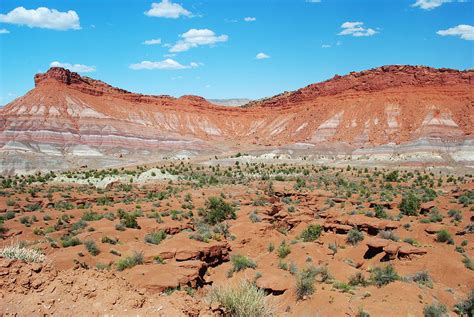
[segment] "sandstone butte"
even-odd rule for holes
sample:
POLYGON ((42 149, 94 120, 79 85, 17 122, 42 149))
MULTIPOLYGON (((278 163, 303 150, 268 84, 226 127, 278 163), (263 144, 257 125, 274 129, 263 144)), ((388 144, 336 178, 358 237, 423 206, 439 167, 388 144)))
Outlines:
POLYGON ((473 122, 474 70, 458 70, 417 66, 390 65, 340 76, 293 91, 249 103, 241 107, 217 106, 198 96, 184 96, 177 98, 165 95, 155 96, 132 93, 61 68, 53 67, 45 73, 34 75, 35 88, 0 109, 0 172, 5 174, 38 170, 65 169, 85 165, 96 168, 134 162, 139 163, 162 158, 187 158, 197 156, 242 152, 249 153, 258 158, 267 158, 276 155, 292 158, 305 156, 309 161, 350 159, 357 162, 472 166, 474 162, 473 122))

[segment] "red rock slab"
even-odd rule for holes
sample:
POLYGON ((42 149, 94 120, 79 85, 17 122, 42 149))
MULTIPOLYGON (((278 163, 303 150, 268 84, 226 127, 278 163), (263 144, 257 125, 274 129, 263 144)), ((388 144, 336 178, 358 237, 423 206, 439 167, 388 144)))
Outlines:
POLYGON ((288 273, 276 268, 266 268, 263 273, 261 277, 256 280, 256 285, 260 288, 264 289, 271 292, 276 295, 283 293, 294 285, 294 278, 288 273))
POLYGON ((445 228, 443 225, 437 224, 430 224, 425 228, 425 232, 432 234, 436 233, 441 230, 445 228))

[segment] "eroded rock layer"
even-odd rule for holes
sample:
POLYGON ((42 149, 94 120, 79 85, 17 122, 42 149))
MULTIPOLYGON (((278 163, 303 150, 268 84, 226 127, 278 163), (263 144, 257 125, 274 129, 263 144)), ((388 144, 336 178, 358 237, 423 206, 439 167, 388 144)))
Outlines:
POLYGON ((61 68, 51 68, 47 73, 35 75, 35 89, 0 109, 0 165, 3 171, 24 171, 40 168, 66 168, 93 159, 101 161, 103 166, 119 164, 122 159, 138 162, 166 156, 181 158, 204 154, 243 150, 270 151, 278 148, 292 155, 300 154, 317 157, 328 155, 334 157, 342 155, 355 159, 386 161, 395 160, 429 161, 454 164, 472 165, 474 160, 473 122, 474 70, 463 71, 415 66, 384 66, 379 68, 332 78, 327 81, 251 103, 242 108, 217 106, 198 96, 169 97, 135 94, 61 68))

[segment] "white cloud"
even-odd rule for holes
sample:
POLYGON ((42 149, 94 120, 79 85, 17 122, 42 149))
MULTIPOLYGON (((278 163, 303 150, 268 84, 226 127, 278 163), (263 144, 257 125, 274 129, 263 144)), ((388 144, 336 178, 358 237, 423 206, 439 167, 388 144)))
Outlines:
POLYGON ((321 0, 308 0, 305 2, 312 3, 321 3, 321 0))
POLYGON ((420 9, 427 10, 431 10, 440 6, 446 3, 452 2, 452 0, 418 0, 413 4, 411 5, 414 7, 419 7, 420 9))
POLYGON ((443 30, 438 31, 437 34, 443 36, 458 36, 462 39, 471 41, 474 40, 474 26, 468 25, 458 25, 458 26, 443 30))
POLYGON ((256 59, 266 59, 270 58, 270 56, 262 52, 260 54, 259 52, 256 56, 256 59))
POLYGON ((256 21, 256 18, 254 17, 245 17, 244 20, 246 22, 252 22, 256 21))
POLYGON ((183 65, 176 61, 172 59, 166 59, 162 61, 143 61, 139 63, 133 64, 130 65, 129 68, 135 70, 145 70, 143 69, 150 70, 158 69, 161 70, 178 70, 182 69, 195 68, 200 66, 203 64, 192 62, 188 65, 183 65))
POLYGON ((341 25, 342 31, 337 35, 350 35, 356 37, 368 36, 372 36, 376 34, 378 32, 371 28, 364 28, 363 26, 364 22, 346 22, 341 25))
POLYGON ((320 47, 325 48, 330 48, 333 46, 329 44, 324 44, 320 47))
POLYGON ((0 34, 8 34, 11 32, 9 30, 2 28, 4 29, 0 29, 0 34))
POLYGON ((190 30, 180 35, 182 39, 172 46, 169 51, 173 53, 186 51, 191 48, 196 47, 200 45, 213 45, 219 42, 225 42, 229 39, 227 35, 223 35, 217 36, 212 30, 206 29, 190 29, 190 30))
POLYGON ((56 61, 50 63, 50 67, 60 67, 68 69, 74 72, 86 73, 87 72, 95 72, 96 70, 97 69, 93 66, 89 66, 81 64, 77 64, 63 63, 56 61))
POLYGON ((25 25, 31 28, 35 27, 58 30, 65 30, 72 29, 76 30, 80 29, 80 23, 78 14, 74 11, 70 10, 66 12, 60 12, 54 9, 50 9, 45 7, 40 7, 36 9, 28 10, 23 7, 18 7, 6 14, 0 14, 0 22, 21 25, 25 25))
POLYGON ((169 0, 163 0, 159 3, 152 3, 152 8, 144 13, 146 15, 152 17, 172 18, 175 19, 181 16, 185 16, 190 17, 192 16, 191 12, 185 9, 179 4, 173 3, 169 0))
POLYGON ((142 44, 147 45, 157 45, 161 44, 161 39, 150 39, 152 40, 147 40, 142 43, 142 44))

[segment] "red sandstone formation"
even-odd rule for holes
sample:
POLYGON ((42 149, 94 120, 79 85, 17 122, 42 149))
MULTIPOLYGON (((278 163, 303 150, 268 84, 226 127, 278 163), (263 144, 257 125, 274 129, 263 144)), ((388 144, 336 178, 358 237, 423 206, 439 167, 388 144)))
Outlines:
POLYGON ((29 169, 15 157, 32 153, 46 157, 52 156, 60 162, 59 158, 70 154, 74 157, 88 158, 133 157, 137 160, 168 151, 185 151, 184 156, 199 153, 217 153, 229 150, 263 149, 268 146, 301 151, 306 155, 350 155, 356 159, 372 157, 385 161, 416 153, 414 160, 425 160, 438 152, 432 162, 445 161, 468 165, 472 164, 474 71, 470 70, 463 71, 415 66, 385 66, 378 68, 336 77, 327 81, 251 103, 243 108, 216 106, 197 96, 170 97, 135 94, 61 68, 52 67, 47 73, 35 75, 35 89, 0 109, 0 157, 4 159, 6 169, 29 169))

